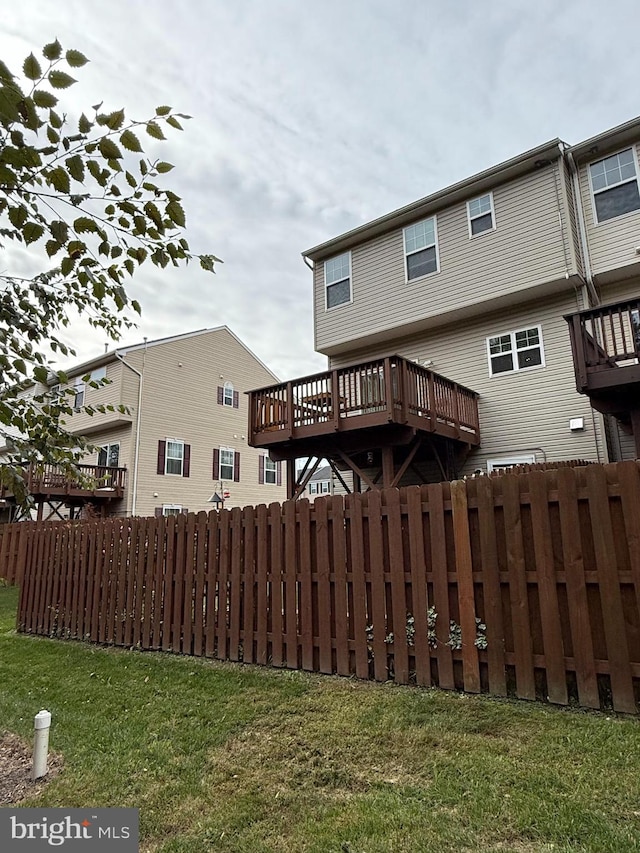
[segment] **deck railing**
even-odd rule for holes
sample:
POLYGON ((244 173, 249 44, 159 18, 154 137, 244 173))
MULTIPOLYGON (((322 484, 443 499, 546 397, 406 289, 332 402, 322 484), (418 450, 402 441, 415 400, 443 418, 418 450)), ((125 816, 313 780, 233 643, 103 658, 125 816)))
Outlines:
POLYGON ((621 367, 638 364, 640 359, 640 297, 622 302, 597 307, 565 316, 570 332, 578 391, 588 390, 590 374, 621 367))
POLYGON ((250 392, 250 444, 272 443, 310 435, 377 425, 391 422, 409 424, 434 432, 440 423, 459 432, 460 438, 474 444, 479 442, 479 424, 476 392, 397 355, 332 370, 250 392))
MULTIPOLYGON (((126 468, 109 466, 77 465, 78 478, 71 477, 61 468, 52 464, 37 465, 31 464, 23 472, 26 482, 28 492, 33 495, 47 494, 64 495, 69 495, 81 493, 110 496, 122 495, 126 484, 126 468)), ((5 497, 6 490, 2 490, 5 497)))

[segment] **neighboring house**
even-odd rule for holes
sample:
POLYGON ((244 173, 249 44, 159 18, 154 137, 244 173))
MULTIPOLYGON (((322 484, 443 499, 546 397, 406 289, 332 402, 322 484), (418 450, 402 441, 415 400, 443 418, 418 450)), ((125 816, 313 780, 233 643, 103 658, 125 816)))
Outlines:
POLYGON ((290 398, 276 386, 252 395, 252 403, 272 414, 250 434, 250 441, 282 459, 312 453, 349 465, 366 486, 443 479, 516 463, 576 459, 606 461, 640 455, 640 313, 640 217, 639 168, 640 118, 572 147, 556 139, 304 252, 304 258, 313 263, 315 348, 328 357, 330 372, 291 383, 290 398), (617 308, 571 320, 579 332, 575 366, 566 316, 614 302, 617 308), (602 393, 602 382, 614 389, 602 393), (635 445, 631 427, 637 424, 635 445))
POLYGON ((70 432, 87 437, 96 448, 83 460, 100 479, 98 489, 78 502, 106 506, 107 515, 164 515, 212 510, 216 496, 223 499, 225 508, 278 501, 285 497, 280 463, 272 462, 267 453, 247 445, 247 389, 277 378, 225 325, 120 348, 66 371, 74 391, 77 410, 65 425, 70 432), (112 406, 113 411, 86 413, 81 407, 112 406), (117 495, 112 492, 117 471, 122 488, 117 495), (93 388, 86 379, 97 381, 107 378, 108 384, 93 388))
POLYGON ((332 471, 330 465, 323 465, 316 470, 310 478, 305 489, 303 496, 312 500, 319 496, 333 494, 332 471))

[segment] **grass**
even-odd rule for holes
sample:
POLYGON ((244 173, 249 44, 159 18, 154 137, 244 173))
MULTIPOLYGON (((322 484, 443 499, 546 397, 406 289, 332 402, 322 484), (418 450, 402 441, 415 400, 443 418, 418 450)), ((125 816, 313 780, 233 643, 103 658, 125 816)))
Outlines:
POLYGON ((613 853, 640 851, 640 723, 636 720, 491 699, 156 654, 92 647, 88 645, 18 635, 13 631, 18 591, 0 587, 0 726, 30 739, 35 713, 44 707, 52 711, 51 747, 64 755, 65 769, 36 797, 22 804, 32 806, 127 806, 140 808, 142 851, 164 853, 442 853, 449 851, 535 851, 613 853))

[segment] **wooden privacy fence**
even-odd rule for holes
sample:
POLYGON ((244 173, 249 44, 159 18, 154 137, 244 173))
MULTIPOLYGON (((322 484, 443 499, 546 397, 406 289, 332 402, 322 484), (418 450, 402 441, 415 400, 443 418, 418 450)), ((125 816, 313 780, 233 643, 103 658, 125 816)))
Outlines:
POLYGON ((18 618, 19 630, 38 634, 329 673, 503 695, 636 713, 640 682, 640 462, 515 474, 317 499, 187 516, 31 525, 26 548, 18 618))

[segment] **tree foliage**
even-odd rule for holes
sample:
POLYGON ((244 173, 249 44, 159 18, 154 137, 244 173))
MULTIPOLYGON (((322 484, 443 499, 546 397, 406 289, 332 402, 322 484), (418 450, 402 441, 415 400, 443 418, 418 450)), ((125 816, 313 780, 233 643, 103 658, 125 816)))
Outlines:
MULTIPOLYGON (((0 439, 10 439, 13 461, 59 464, 72 473, 84 443, 64 430, 64 418, 72 413, 72 391, 52 395, 42 386, 68 382, 64 372, 52 369, 52 359, 75 354, 61 336, 76 312, 116 341, 124 328, 133 325, 132 312, 140 313, 140 306, 126 294, 127 282, 145 262, 160 268, 183 265, 196 257, 204 270, 214 271, 215 256, 193 254, 183 233, 187 221, 180 197, 162 183, 173 164, 145 156, 144 143, 166 140, 166 130, 182 130, 182 122, 190 117, 163 105, 157 107, 153 116, 143 121, 128 119, 123 108, 106 112, 99 103, 79 115, 67 115, 58 98, 77 81, 72 75, 89 61, 79 50, 64 50, 57 40, 43 47, 41 59, 32 53, 24 60, 21 79, 0 59, 0 250, 3 262, 0 266, 0 439), (7 264, 19 254, 7 250, 11 242, 27 249, 29 262, 37 264, 37 274, 25 278, 7 271, 7 264)), ((24 490, 14 467, 3 466, 0 478, 23 498, 24 490)))

